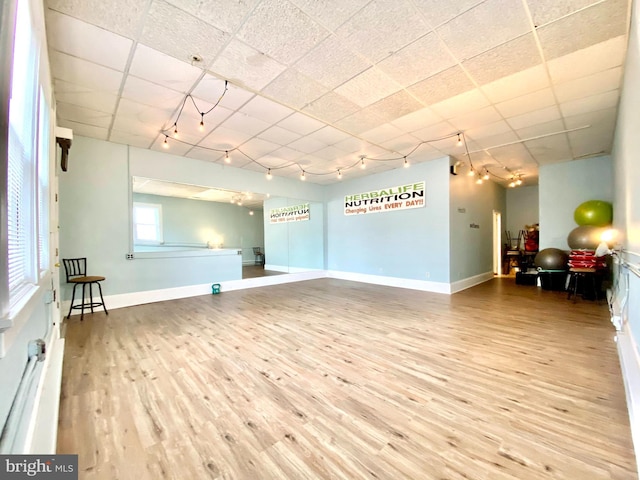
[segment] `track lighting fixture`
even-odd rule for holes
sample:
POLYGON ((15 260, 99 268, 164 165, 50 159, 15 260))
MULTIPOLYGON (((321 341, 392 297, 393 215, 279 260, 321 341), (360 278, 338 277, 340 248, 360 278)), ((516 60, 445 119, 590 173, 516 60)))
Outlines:
POLYGON ((481 183, 482 185, 483 181, 482 177, 478 176, 478 178, 477 178, 475 183, 480 185, 481 183))
POLYGON ((473 167, 471 167, 467 175, 471 177, 475 175, 475 171, 473 167))
POLYGON ((488 169, 485 168, 483 177, 481 178, 484 180, 489 180, 489 178, 490 178, 488 169))

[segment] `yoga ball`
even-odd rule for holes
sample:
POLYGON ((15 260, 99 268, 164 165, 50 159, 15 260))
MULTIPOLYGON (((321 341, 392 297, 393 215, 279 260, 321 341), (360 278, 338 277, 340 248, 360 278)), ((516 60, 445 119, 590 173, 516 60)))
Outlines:
POLYGON ((608 202, 599 200, 591 200, 581 204, 574 210, 574 219, 579 226, 605 226, 611 224, 613 215, 612 204, 608 202))
POLYGON ((537 253, 534 260, 534 265, 543 270, 567 270, 568 255, 565 251, 555 248, 546 248, 537 253))
POLYGON ((582 249, 595 250, 602 240, 601 238, 603 233, 607 230, 607 227, 602 227, 590 226, 580 226, 572 230, 567 237, 567 242, 570 248, 574 250, 582 249))

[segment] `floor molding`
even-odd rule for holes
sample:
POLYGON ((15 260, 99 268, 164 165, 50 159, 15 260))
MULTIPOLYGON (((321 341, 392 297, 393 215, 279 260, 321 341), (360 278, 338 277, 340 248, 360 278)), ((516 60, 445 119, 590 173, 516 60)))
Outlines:
POLYGON ((357 273, 331 270, 326 273, 329 278, 333 278, 386 286, 404 288, 437 293, 450 294, 451 290, 450 285, 445 283, 400 278, 357 273))
POLYGON ((467 289, 485 282, 490 280, 494 278, 493 272, 488 272, 481 274, 470 277, 454 282, 450 284, 450 293, 455 293, 467 289))

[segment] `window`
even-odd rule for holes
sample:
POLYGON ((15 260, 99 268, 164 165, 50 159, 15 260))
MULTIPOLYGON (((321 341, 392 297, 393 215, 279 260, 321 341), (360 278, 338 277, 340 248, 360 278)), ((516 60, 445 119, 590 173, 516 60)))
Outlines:
POLYGON ((158 204, 151 204, 134 202, 133 207, 133 215, 134 243, 139 244, 159 244, 163 242, 162 225, 162 205, 158 204))
POLYGON ((39 273, 49 271, 49 208, 50 114, 49 105, 39 78, 40 54, 40 44, 35 31, 28 1, 20 0, 17 4, 14 41, 12 57, 11 95, 9 101, 8 153, 6 202, 7 206, 6 243, 1 248, 6 248, 7 270, 6 277, 1 281, 8 302, 2 304, 1 316, 5 316, 31 297, 40 278, 39 273))

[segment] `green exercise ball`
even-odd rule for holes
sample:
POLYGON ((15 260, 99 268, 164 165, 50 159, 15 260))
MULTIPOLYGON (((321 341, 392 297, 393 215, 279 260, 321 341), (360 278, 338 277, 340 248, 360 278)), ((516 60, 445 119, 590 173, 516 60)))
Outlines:
POLYGON ((565 270, 567 267, 568 259, 568 255, 565 251, 555 248, 546 248, 537 253, 534 260, 534 265, 543 270, 565 270))
POLYGON ((581 204, 574 210, 574 221, 580 226, 606 226, 612 224, 613 211, 611 203, 599 200, 591 200, 581 204))
POLYGON ((586 225, 577 227, 570 232, 567 238, 567 242, 570 248, 574 250, 582 249, 595 250, 602 241, 602 234, 609 228, 605 227, 599 227, 586 225))

